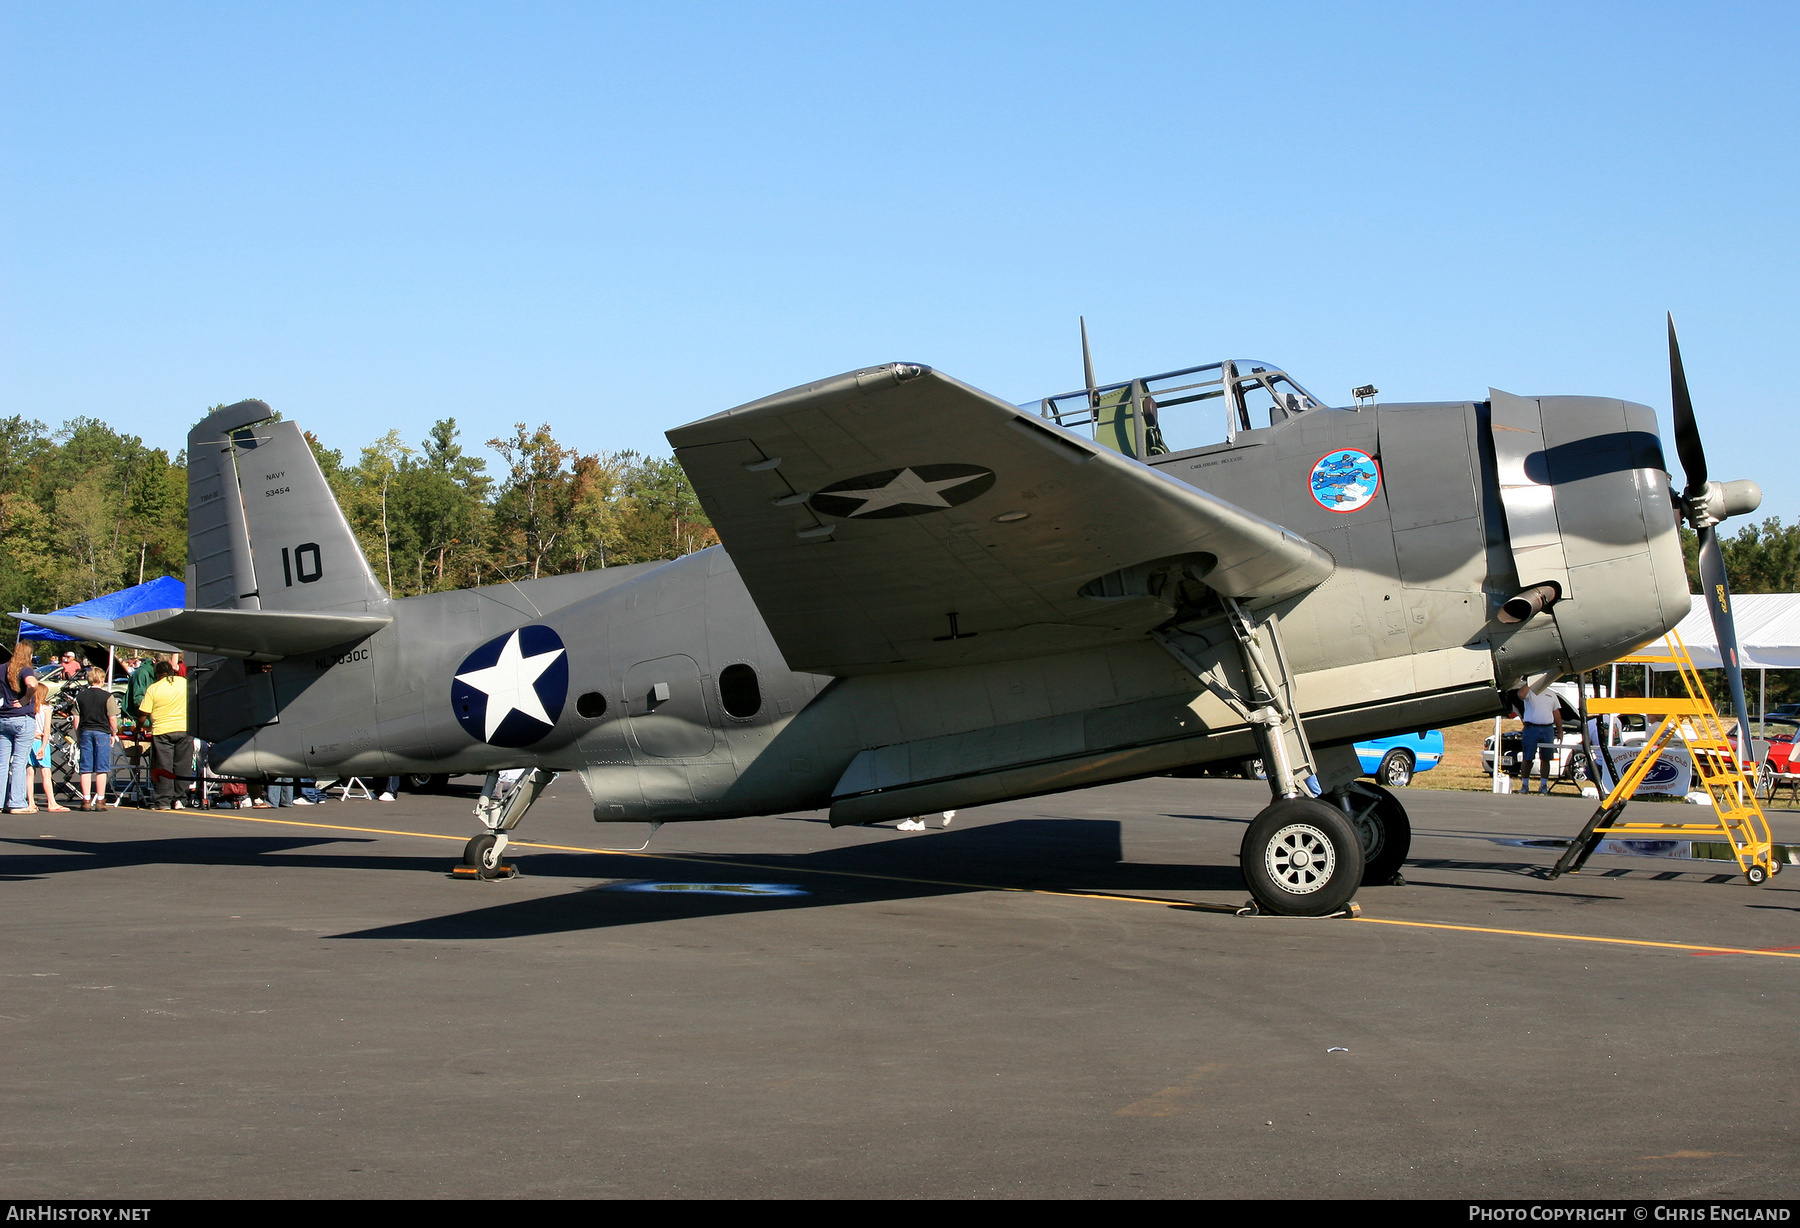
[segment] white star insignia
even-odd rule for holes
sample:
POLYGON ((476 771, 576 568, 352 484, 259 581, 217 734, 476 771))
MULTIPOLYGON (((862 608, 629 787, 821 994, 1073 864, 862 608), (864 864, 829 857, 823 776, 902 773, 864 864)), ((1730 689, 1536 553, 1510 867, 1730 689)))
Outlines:
POLYGON ((939 492, 974 480, 985 475, 980 473, 929 482, 918 477, 911 468, 904 468, 883 487, 867 490, 829 492, 830 497, 862 499, 862 506, 850 513, 851 517, 861 516, 880 509, 903 505, 911 505, 948 508, 952 505, 939 492))
POLYGON ((519 711, 547 725, 554 723, 546 711, 535 689, 535 681, 565 652, 561 647, 530 657, 523 657, 520 652, 520 634, 516 630, 507 639, 494 665, 460 674, 455 678, 488 696, 484 740, 491 740, 497 729, 513 711, 519 711))

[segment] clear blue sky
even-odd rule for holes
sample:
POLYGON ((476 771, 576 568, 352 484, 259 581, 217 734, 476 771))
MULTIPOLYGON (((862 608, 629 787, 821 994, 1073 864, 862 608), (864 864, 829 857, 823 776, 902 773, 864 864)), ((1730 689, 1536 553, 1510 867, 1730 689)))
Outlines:
POLYGON ((1370 381, 1387 401, 1481 397, 1489 384, 1519 393, 1597 393, 1669 405, 1661 313, 1675 311, 1715 477, 1757 477, 1775 514, 1800 517, 1794 453, 1798 9, 1790 5, 661 5, 442 4, 0 4, 0 409, 49 421, 91 414, 174 450, 207 404, 258 395, 349 453, 394 426, 415 443, 434 418, 453 415, 475 443, 528 419, 583 447, 666 451, 662 429, 800 382, 879 361, 918 359, 1015 401, 1080 384, 1075 316, 1087 315, 1101 380, 1237 355, 1274 359, 1335 404, 1370 381))

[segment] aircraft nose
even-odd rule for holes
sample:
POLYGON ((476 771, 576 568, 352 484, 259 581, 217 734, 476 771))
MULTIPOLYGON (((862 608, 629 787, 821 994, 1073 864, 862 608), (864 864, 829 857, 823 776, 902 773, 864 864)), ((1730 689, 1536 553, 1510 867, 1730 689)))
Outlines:
POLYGON ((1529 620, 1513 648, 1516 677, 1543 671, 1566 673, 1595 668, 1659 637, 1689 612, 1690 604, 1668 473, 1653 409, 1608 398, 1578 397, 1521 398, 1493 391, 1491 409, 1501 500, 1520 589, 1551 583, 1561 595, 1548 608, 1550 619, 1529 620))

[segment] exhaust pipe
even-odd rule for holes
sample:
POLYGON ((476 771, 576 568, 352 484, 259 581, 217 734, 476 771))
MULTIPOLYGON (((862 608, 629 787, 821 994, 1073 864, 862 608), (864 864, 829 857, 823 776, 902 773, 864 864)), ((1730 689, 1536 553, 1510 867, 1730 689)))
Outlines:
POLYGON ((1498 618, 1500 622, 1511 624, 1521 623, 1553 605, 1560 595, 1559 587, 1552 582, 1527 588, 1516 594, 1502 605, 1498 618))

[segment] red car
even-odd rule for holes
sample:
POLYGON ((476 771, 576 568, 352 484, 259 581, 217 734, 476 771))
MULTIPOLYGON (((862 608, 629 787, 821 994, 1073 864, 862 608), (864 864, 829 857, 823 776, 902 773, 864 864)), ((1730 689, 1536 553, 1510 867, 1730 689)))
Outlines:
MULTIPOLYGON (((1796 737, 1800 735, 1800 720, 1792 717, 1770 715, 1762 725, 1762 736, 1752 735, 1752 761, 1759 765, 1757 772, 1759 791, 1766 794, 1777 775, 1800 770, 1800 763, 1789 764, 1795 748, 1796 737)), ((1738 747, 1738 724, 1731 722, 1728 737, 1735 752, 1738 747)))

